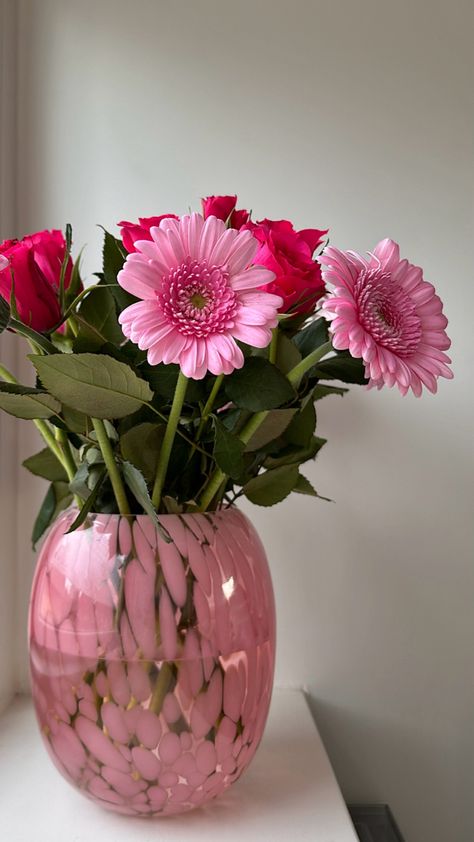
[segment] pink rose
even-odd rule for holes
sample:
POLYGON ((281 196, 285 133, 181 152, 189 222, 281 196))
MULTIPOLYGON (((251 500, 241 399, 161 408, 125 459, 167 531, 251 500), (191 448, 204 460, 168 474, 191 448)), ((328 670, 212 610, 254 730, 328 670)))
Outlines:
POLYGON ((162 219, 171 218, 176 219, 180 218, 171 212, 163 215, 144 218, 139 218, 139 224, 126 221, 119 222, 118 225, 121 229, 121 234, 123 243, 127 251, 131 253, 136 251, 135 242, 141 240, 152 240, 150 232, 151 227, 158 227, 162 219))
POLYGON ((229 227, 239 230, 244 225, 248 222, 250 216, 248 210, 236 210, 237 196, 210 196, 201 200, 204 219, 212 215, 226 222, 229 220, 229 227))
POLYGON ((319 264, 311 257, 317 246, 322 243, 327 230, 307 229, 296 231, 290 221, 265 219, 257 223, 249 222, 243 227, 252 232, 261 245, 254 259, 255 264, 263 266, 275 273, 275 280, 265 287, 265 291, 279 295, 285 300, 279 312, 305 315, 312 312, 316 303, 326 290, 319 264))
MULTIPOLYGON (((40 232, 27 236, 21 240, 8 240, 0 245, 0 254, 4 259, 0 264, 0 295, 10 302, 12 270, 14 275, 16 304, 21 321, 40 332, 46 332, 52 329, 61 317, 59 297, 59 289, 61 270, 65 255, 66 245, 62 232, 58 230, 40 232), (4 266, 5 258, 9 262, 4 266)), ((69 286, 72 272, 72 262, 69 258, 64 280, 65 289, 69 286)))

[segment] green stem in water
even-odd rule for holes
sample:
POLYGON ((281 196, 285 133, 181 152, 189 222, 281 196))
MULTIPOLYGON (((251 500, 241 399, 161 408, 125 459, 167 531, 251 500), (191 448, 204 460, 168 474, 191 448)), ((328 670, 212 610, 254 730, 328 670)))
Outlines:
MULTIPOLYGON (((298 386, 304 374, 318 362, 323 357, 332 350, 332 346, 331 342, 327 342, 312 352, 285 375, 293 386, 298 386)), ((227 475, 220 469, 216 468, 201 498, 199 507, 200 511, 206 511, 221 487, 227 475)), ((254 414, 248 421, 239 435, 240 440, 247 445, 253 435, 266 418, 268 411, 261 411, 254 414)))
POLYGON ((272 333, 272 337, 269 350, 269 360, 272 364, 276 363, 278 347, 279 330, 277 325, 277 327, 273 328, 272 333))
POLYGON ((130 515, 130 510, 125 490, 119 470, 114 455, 110 440, 108 437, 104 423, 101 419, 91 418, 92 422, 97 438, 98 443, 107 468, 118 507, 120 514, 125 516, 130 515))
POLYGON ((157 715, 159 715, 161 711, 164 699, 171 687, 174 676, 170 664, 166 662, 162 662, 149 705, 149 709, 157 715))
POLYGON ((212 410, 216 398, 224 378, 224 374, 222 374, 217 376, 203 410, 201 420, 196 435, 196 441, 199 441, 205 426, 207 420, 212 410))
POLYGON ((161 497, 165 481, 173 444, 181 412, 185 397, 188 379, 180 370, 170 413, 167 424, 159 457, 152 497, 152 503, 158 511, 161 501, 161 497))

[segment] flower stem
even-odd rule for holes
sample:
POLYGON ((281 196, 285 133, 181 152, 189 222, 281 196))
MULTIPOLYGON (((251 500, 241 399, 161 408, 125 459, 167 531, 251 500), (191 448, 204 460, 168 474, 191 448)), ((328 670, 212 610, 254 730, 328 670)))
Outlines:
POLYGON ((304 374, 332 350, 332 344, 330 340, 318 348, 311 352, 308 356, 304 358, 292 369, 288 372, 287 377, 290 382, 293 386, 298 386, 304 374))
POLYGON ((13 384, 18 384, 18 380, 14 376, 6 367, 0 364, 0 377, 6 382, 13 384))
POLYGON ((105 425, 101 419, 91 418, 92 422, 97 438, 98 443, 107 468, 118 507, 120 514, 125 516, 130 515, 130 510, 125 490, 117 464, 115 460, 111 444, 106 431, 105 425))
MULTIPOLYGON (((205 512, 220 489, 222 484, 226 478, 226 474, 219 468, 216 468, 201 498, 199 509, 205 512)), ((260 426, 268 414, 268 411, 260 411, 251 416, 239 435, 239 439, 245 444, 249 442, 253 434, 260 426)))
POLYGON ((161 501, 161 496, 165 481, 173 444, 187 388, 188 379, 180 369, 175 390, 175 392, 159 457, 152 497, 152 503, 158 511, 161 501))
POLYGON ((65 431, 58 428, 55 431, 55 436, 63 454, 65 467, 68 475, 69 481, 72 481, 77 469, 72 453, 67 435, 65 431))
MULTIPOLYGON (((69 451, 70 459, 64 454, 55 438, 53 433, 46 421, 42 419, 33 419, 35 425, 47 445, 64 468, 70 482, 76 473, 76 470, 70 449, 69 451)), ((18 380, 14 376, 6 367, 0 364, 0 377, 6 382, 13 384, 18 384, 18 380)), ((81 503, 76 497, 76 501, 80 507, 81 503)))
MULTIPOLYGON (((312 352, 287 373, 287 378, 293 386, 298 386, 304 374, 311 368, 323 357, 332 350, 332 346, 331 342, 327 342, 312 352)), ((226 478, 226 474, 221 469, 216 468, 201 498, 199 507, 200 511, 206 511, 218 492, 222 484, 226 478)), ((269 411, 261 411, 254 414, 247 422, 239 435, 240 440, 247 445, 252 436, 264 421, 269 411)))
POLYGON ((278 347, 279 331, 278 326, 272 329, 272 337, 269 350, 269 360, 272 364, 276 363, 278 347))
POLYGON ((169 662, 163 662, 160 668, 158 675, 149 705, 149 709, 158 716, 161 711, 164 699, 170 689, 173 678, 173 672, 169 662))
POLYGON ((64 454, 54 436, 53 432, 45 421, 40 419, 35 419, 34 423, 43 438, 45 442, 65 469, 69 481, 71 482, 76 472, 75 468, 71 468, 66 459, 64 454))
POLYGON ((222 374, 217 376, 203 410, 201 420, 196 435, 196 441, 199 441, 205 426, 207 420, 212 410, 216 398, 224 378, 224 374, 222 374))

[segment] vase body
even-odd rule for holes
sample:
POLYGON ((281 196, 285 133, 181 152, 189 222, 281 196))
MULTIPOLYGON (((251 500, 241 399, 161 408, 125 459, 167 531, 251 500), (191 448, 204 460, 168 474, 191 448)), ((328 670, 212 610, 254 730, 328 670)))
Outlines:
POLYGON ((124 814, 151 816, 187 811, 218 795, 240 776, 254 754, 263 733, 271 696, 275 649, 275 614, 272 586, 264 550, 249 520, 235 508, 219 512, 161 516, 162 535, 147 516, 90 515, 85 524, 73 533, 65 534, 77 513, 70 509, 61 515, 50 530, 40 553, 31 596, 29 628, 31 684, 38 720, 48 752, 63 775, 86 795, 108 808, 124 814))

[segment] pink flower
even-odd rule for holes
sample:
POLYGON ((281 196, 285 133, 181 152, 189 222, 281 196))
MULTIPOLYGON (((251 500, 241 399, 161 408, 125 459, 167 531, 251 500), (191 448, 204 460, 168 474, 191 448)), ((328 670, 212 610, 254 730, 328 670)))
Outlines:
POLYGON ((343 252, 331 247, 326 248, 319 259, 326 268, 323 272, 324 280, 335 287, 322 304, 326 317, 330 320, 333 346, 338 350, 349 349, 351 356, 364 359, 369 385, 378 387, 396 385, 404 396, 410 388, 418 398, 421 394, 423 385, 433 393, 437 391, 437 378, 441 376, 451 379, 453 375, 447 364, 452 360, 443 352, 451 346, 445 330, 448 321, 442 312, 442 303, 431 284, 424 281, 421 268, 400 259, 399 246, 391 240, 385 239, 378 244, 368 260, 354 252, 343 252))
POLYGON ((250 232, 226 229, 224 222, 211 215, 206 221, 200 214, 194 213, 178 220, 167 218, 149 230, 153 241, 143 240, 135 242, 136 252, 128 255, 123 269, 118 276, 119 285, 142 300, 126 308, 119 317, 125 336, 148 353, 149 364, 178 363, 185 375, 194 379, 202 379, 208 370, 215 374, 228 374, 244 365, 244 356, 235 340, 257 347, 266 347, 271 339, 271 329, 277 325, 277 311, 282 299, 259 289, 273 279, 273 273, 252 263, 259 244, 250 232))
POLYGON ((158 216, 154 216, 146 218, 139 218, 139 224, 126 221, 119 222, 118 225, 121 229, 121 234, 123 243, 127 251, 131 253, 136 251, 135 244, 136 240, 151 240, 150 228, 154 226, 158 226, 163 219, 169 218, 178 219, 179 217, 174 214, 165 214, 158 216))
MULTIPOLYGON (((64 260, 66 245, 62 232, 58 230, 40 232, 27 236, 22 241, 9 240, 0 245, 0 295, 8 301, 10 300, 12 271, 14 275, 16 303, 20 319, 26 324, 41 332, 50 330, 61 318, 59 299, 59 287, 62 264, 64 260)), ((72 270, 72 263, 69 259, 64 280, 65 289, 69 286, 72 270)))
POLYGON ((256 223, 249 222, 246 226, 261 244, 255 258, 257 262, 271 270, 277 276, 267 290, 283 297, 283 305, 279 312, 298 314, 310 314, 314 309, 316 303, 324 293, 325 289, 320 266, 312 257, 314 251, 319 244, 323 242, 326 231, 314 229, 295 230, 291 222, 284 220, 275 221, 266 219, 256 223))
POLYGON ((219 196, 212 196, 201 199, 202 205, 203 215, 205 219, 212 215, 225 222, 229 221, 229 227, 239 230, 243 225, 249 221, 250 215, 248 211, 243 209, 239 210, 236 209, 237 195, 219 196))

